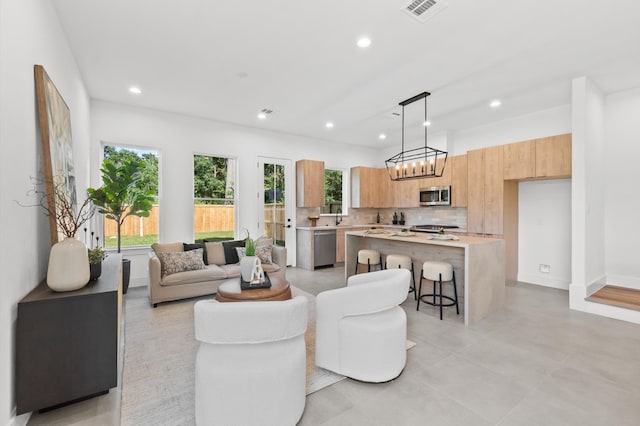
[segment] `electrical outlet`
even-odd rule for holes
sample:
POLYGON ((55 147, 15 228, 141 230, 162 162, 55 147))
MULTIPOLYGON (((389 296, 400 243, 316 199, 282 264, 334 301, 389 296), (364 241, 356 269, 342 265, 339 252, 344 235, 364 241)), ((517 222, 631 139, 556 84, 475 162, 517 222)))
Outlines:
POLYGON ((539 264, 539 272, 544 273, 550 273, 550 265, 546 264, 539 264))

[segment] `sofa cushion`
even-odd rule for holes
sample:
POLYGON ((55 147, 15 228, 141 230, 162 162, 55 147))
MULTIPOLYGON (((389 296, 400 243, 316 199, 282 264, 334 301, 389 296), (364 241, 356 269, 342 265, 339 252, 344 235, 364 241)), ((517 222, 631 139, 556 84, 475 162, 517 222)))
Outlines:
POLYGON ((207 254, 208 256, 204 243, 183 243, 183 248, 185 252, 198 249, 202 249, 203 257, 203 261, 205 265, 209 265, 207 254))
POLYGON ((262 264, 262 267, 264 271, 268 273, 275 272, 280 270, 280 266, 277 264, 273 263, 271 264, 262 264))
POLYGON ((163 286, 169 286, 204 282, 227 279, 227 273, 223 269, 216 265, 209 265, 204 268, 205 269, 181 272, 165 276, 160 283, 163 286))
POLYGON ((236 247, 244 247, 246 241, 242 240, 232 240, 230 241, 223 241, 222 244, 224 249, 225 259, 225 264, 234 264, 240 262, 236 251, 236 247))
POLYGON ((221 265, 225 264, 225 259, 224 248, 221 242, 205 242, 205 246, 207 253, 207 257, 210 264, 221 265))
POLYGON ((175 243, 155 243, 150 246, 154 251, 157 254, 164 252, 180 252, 184 251, 183 244, 183 243, 179 242, 175 243))
POLYGON ((161 252, 157 254, 161 262, 161 274, 163 277, 180 272, 204 269, 205 267, 202 257, 202 253, 203 249, 198 249, 185 252, 184 251, 176 252, 161 252))
POLYGON ((232 278, 239 277, 240 275, 240 265, 236 263, 237 264, 228 264, 220 265, 220 268, 224 270, 227 275, 228 278, 232 278))

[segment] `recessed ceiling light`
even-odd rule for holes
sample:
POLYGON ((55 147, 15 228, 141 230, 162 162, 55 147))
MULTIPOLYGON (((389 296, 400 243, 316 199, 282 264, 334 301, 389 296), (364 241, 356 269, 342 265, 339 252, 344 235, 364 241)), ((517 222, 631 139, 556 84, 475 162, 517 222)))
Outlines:
POLYGON ((501 101, 499 100, 494 100, 490 103, 490 107, 495 108, 500 106, 501 105, 501 101))
POLYGON ((371 44, 371 39, 367 37, 361 37, 357 42, 357 46, 361 48, 366 48, 370 46, 371 44))
POLYGON ((263 120, 267 118, 267 114, 263 112, 261 112, 257 114, 257 118, 261 120, 263 120))
POLYGON ((386 138, 386 134, 382 133, 380 134, 378 135, 380 136, 378 136, 380 140, 385 140, 386 138))
POLYGON ((135 86, 131 86, 129 89, 130 93, 137 94, 141 94, 142 92, 142 91, 139 87, 135 86))
POLYGON ((428 127, 426 126, 431 126, 431 122, 427 120, 427 122, 426 120, 423 124, 423 126, 428 127))
POLYGON ((329 121, 330 122, 326 122, 325 125, 326 128, 330 129, 334 127, 334 123, 329 121))

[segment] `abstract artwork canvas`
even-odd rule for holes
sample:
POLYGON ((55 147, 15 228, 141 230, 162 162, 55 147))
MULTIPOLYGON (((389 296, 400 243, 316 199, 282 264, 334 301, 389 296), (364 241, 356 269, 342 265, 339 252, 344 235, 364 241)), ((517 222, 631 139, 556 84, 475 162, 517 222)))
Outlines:
MULTIPOLYGON (((75 213, 77 206, 76 187, 73 160, 70 110, 54 84, 44 69, 41 65, 35 65, 34 70, 39 123, 42 141, 44 176, 47 203, 51 211, 59 212, 54 191, 61 191, 64 195, 65 199, 69 201, 75 213)), ((49 224, 51 241, 52 245, 59 241, 59 235, 55 216, 49 213, 49 224)))

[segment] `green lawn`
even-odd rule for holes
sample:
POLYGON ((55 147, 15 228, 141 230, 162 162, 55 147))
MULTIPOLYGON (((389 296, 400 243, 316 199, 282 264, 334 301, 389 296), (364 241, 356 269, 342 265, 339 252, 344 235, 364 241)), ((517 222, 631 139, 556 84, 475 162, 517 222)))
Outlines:
MULTIPOLYGON (((122 236, 121 245, 122 247, 141 246, 149 246, 154 243, 158 242, 158 234, 149 234, 151 235, 137 236, 122 236)), ((195 233, 195 241, 200 242, 204 239, 211 241, 215 241, 232 240, 234 237, 234 231, 218 231, 214 232, 195 233)), ((117 248, 117 237, 107 237, 105 240, 105 248, 117 248)))

